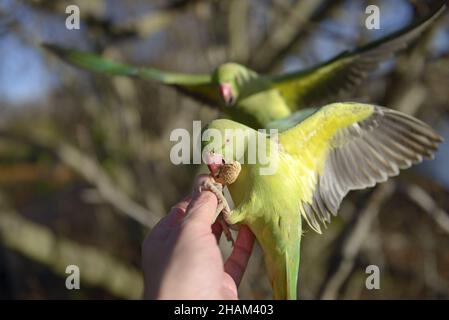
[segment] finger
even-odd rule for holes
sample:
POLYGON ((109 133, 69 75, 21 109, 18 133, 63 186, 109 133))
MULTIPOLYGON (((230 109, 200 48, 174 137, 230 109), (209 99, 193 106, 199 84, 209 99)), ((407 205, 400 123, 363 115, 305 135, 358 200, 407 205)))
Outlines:
POLYGON ((255 238, 248 226, 241 226, 235 243, 231 254, 225 263, 224 268, 226 273, 228 273, 233 279, 238 287, 240 283, 252 252, 253 247, 255 238))
POLYGON ((204 191, 195 194, 186 211, 186 216, 185 223, 194 222, 198 222, 210 227, 213 223, 215 219, 217 207, 217 198, 212 192, 208 191, 204 191))
POLYGON ((192 197, 193 196, 189 195, 185 197, 173 207, 183 209, 185 211, 187 209, 188 205, 191 201, 192 197))
POLYGON ((191 201, 191 196, 187 196, 182 200, 170 209, 169 216, 173 216, 171 220, 172 220, 170 224, 172 225, 177 224, 185 217, 187 208, 191 201))
POLYGON ((190 195, 179 202, 171 208, 170 212, 157 223, 154 227, 147 235, 144 240, 144 244, 148 242, 152 239, 157 238, 162 240, 168 237, 170 233, 174 226, 178 225, 179 223, 185 215, 186 209, 191 200, 190 195))
POLYGON ((223 229, 223 228, 220 222, 216 221, 216 222, 212 224, 212 232, 214 235, 216 239, 217 243, 218 243, 221 237, 221 236, 223 229))
POLYGON ((186 210, 191 200, 191 196, 187 196, 171 208, 168 214, 163 218, 158 223, 155 228, 167 228, 172 227, 180 222, 185 215, 186 210))

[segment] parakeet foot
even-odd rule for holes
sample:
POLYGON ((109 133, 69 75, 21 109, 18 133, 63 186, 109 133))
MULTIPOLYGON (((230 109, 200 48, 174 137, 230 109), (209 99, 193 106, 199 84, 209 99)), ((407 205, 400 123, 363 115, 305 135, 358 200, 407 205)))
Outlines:
POLYGON ((218 200, 218 204, 215 216, 215 220, 218 220, 228 241, 230 241, 234 246, 234 242, 230 228, 233 226, 230 222, 231 210, 227 201, 223 193, 224 186, 234 183, 238 176, 241 170, 241 164, 237 161, 233 161, 229 163, 223 163, 219 169, 218 174, 214 168, 209 167, 211 174, 209 178, 203 181, 199 187, 199 191, 204 190, 208 190, 215 194, 218 200))
POLYGON ((227 220, 229 216, 231 211, 228 203, 223 193, 223 188, 222 184, 217 182, 211 177, 204 181, 199 187, 199 193, 203 190, 208 190, 212 192, 217 198, 218 204, 215 216, 215 220, 219 219, 218 220, 221 225, 223 229, 223 233, 224 233, 228 241, 234 242, 227 220), (222 212, 223 216, 220 215, 222 212))
POLYGON ((218 219, 220 220, 218 220, 221 226, 222 226, 223 232, 224 233, 227 240, 228 241, 232 243, 232 247, 234 244, 234 240, 228 224, 223 217, 224 216, 219 216, 218 219))
POLYGON ((217 197, 218 203, 217 209, 216 212, 215 219, 217 219, 218 215, 223 211, 230 212, 230 209, 226 199, 223 194, 223 186, 219 183, 215 182, 215 181, 211 176, 210 179, 205 180, 199 187, 199 193, 203 190, 207 190, 212 192, 217 197))

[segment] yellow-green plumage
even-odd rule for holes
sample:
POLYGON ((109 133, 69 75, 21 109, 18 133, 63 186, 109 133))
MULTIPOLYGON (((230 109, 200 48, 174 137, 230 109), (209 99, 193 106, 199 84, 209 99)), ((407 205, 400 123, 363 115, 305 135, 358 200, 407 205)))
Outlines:
MULTIPOLYGON (((253 139, 242 145, 225 143, 218 145, 213 141, 205 146, 224 156, 230 149, 244 148, 243 157, 233 159, 242 163, 242 169, 238 179, 228 187, 236 207, 231 213, 230 224, 247 224, 254 233, 264 252, 267 269, 273 289, 273 296, 277 299, 296 299, 296 291, 300 258, 299 254, 303 217, 316 232, 321 232, 320 225, 329 221, 331 214, 335 214, 341 201, 349 190, 366 188, 382 181, 426 157, 431 158, 441 139, 433 130, 421 121, 393 110, 366 104, 352 103, 335 103, 322 108, 294 127, 279 134, 278 140, 259 133, 252 135, 267 140, 267 150, 279 157, 270 158, 279 165, 272 175, 262 175, 260 170, 264 165, 258 162, 250 164, 244 162, 248 159, 249 145, 253 139)), ((208 129, 216 129, 220 131, 242 129, 249 133, 255 131, 231 120, 215 120, 209 124, 208 129)))
POLYGON ((259 165, 243 165, 241 174, 235 183, 229 186, 229 190, 235 202, 236 208, 231 215, 234 223, 244 223, 248 225, 255 235, 265 254, 265 260, 273 290, 275 299, 296 299, 296 289, 299 266, 299 255, 301 234, 302 230, 300 213, 300 202, 291 194, 301 195, 300 186, 290 176, 290 164, 288 159, 280 159, 278 173, 274 175, 259 176, 259 165))

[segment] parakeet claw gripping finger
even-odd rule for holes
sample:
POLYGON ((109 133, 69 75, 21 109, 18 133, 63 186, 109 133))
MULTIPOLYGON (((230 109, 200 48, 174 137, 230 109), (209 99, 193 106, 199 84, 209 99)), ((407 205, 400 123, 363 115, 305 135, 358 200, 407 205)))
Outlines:
MULTIPOLYGON (((224 164, 219 173, 214 179, 216 183, 220 185, 221 191, 224 186, 231 184, 236 180, 241 170, 241 164, 237 161, 233 161, 230 163, 224 164)), ((230 220, 231 212, 230 208, 227 202, 225 197, 221 194, 222 199, 221 204, 222 208, 220 207, 218 208, 222 214, 222 217, 220 217, 220 222, 223 228, 223 232, 229 242, 230 240, 234 246, 234 241, 229 227, 231 224, 230 220)))
POLYGON ((218 220, 222 227, 225 235, 228 241, 234 243, 230 229, 230 222, 231 210, 227 201, 223 194, 223 190, 224 186, 231 184, 236 180, 241 170, 241 164, 237 161, 233 161, 230 163, 224 164, 216 176, 211 175, 210 178, 204 181, 199 188, 199 191, 204 190, 208 190, 215 194, 217 198, 218 202, 217 210, 216 211, 215 220, 219 219, 218 220))
POLYGON ((215 218, 216 222, 218 220, 221 225, 223 229, 223 233, 224 233, 228 241, 234 243, 227 221, 226 221, 229 216, 231 211, 227 201, 222 192, 223 188, 222 184, 215 181, 215 179, 211 177, 211 178, 204 181, 201 185, 199 191, 204 190, 208 190, 212 192, 217 197, 218 203, 215 218), (223 216, 219 215, 223 212, 223 216))
POLYGON ((218 220, 220 224, 222 227, 223 233, 225 234, 227 241, 231 242, 233 246, 234 244, 234 240, 228 224, 223 217, 223 216, 220 215, 218 218, 218 220))
POLYGON ((218 215, 224 210, 229 212, 230 211, 229 206, 226 199, 223 194, 223 188, 221 184, 216 182, 213 178, 212 179, 208 179, 203 182, 200 187, 200 192, 203 190, 208 190, 212 192, 217 197, 218 203, 217 209, 216 212, 215 219, 217 219, 218 215))

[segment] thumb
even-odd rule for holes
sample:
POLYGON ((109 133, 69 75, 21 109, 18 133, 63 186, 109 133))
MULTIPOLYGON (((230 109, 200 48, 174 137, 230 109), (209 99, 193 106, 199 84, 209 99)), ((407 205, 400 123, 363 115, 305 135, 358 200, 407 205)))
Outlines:
MULTIPOLYGON (((192 200, 187 208, 186 213, 185 223, 194 222, 198 222, 206 225, 210 227, 213 224, 216 217, 216 213, 218 202, 217 198, 212 191, 204 190, 200 192, 194 192, 192 200)), ((205 179, 211 178, 207 176, 199 175, 195 181, 195 185, 198 185, 205 179)))

